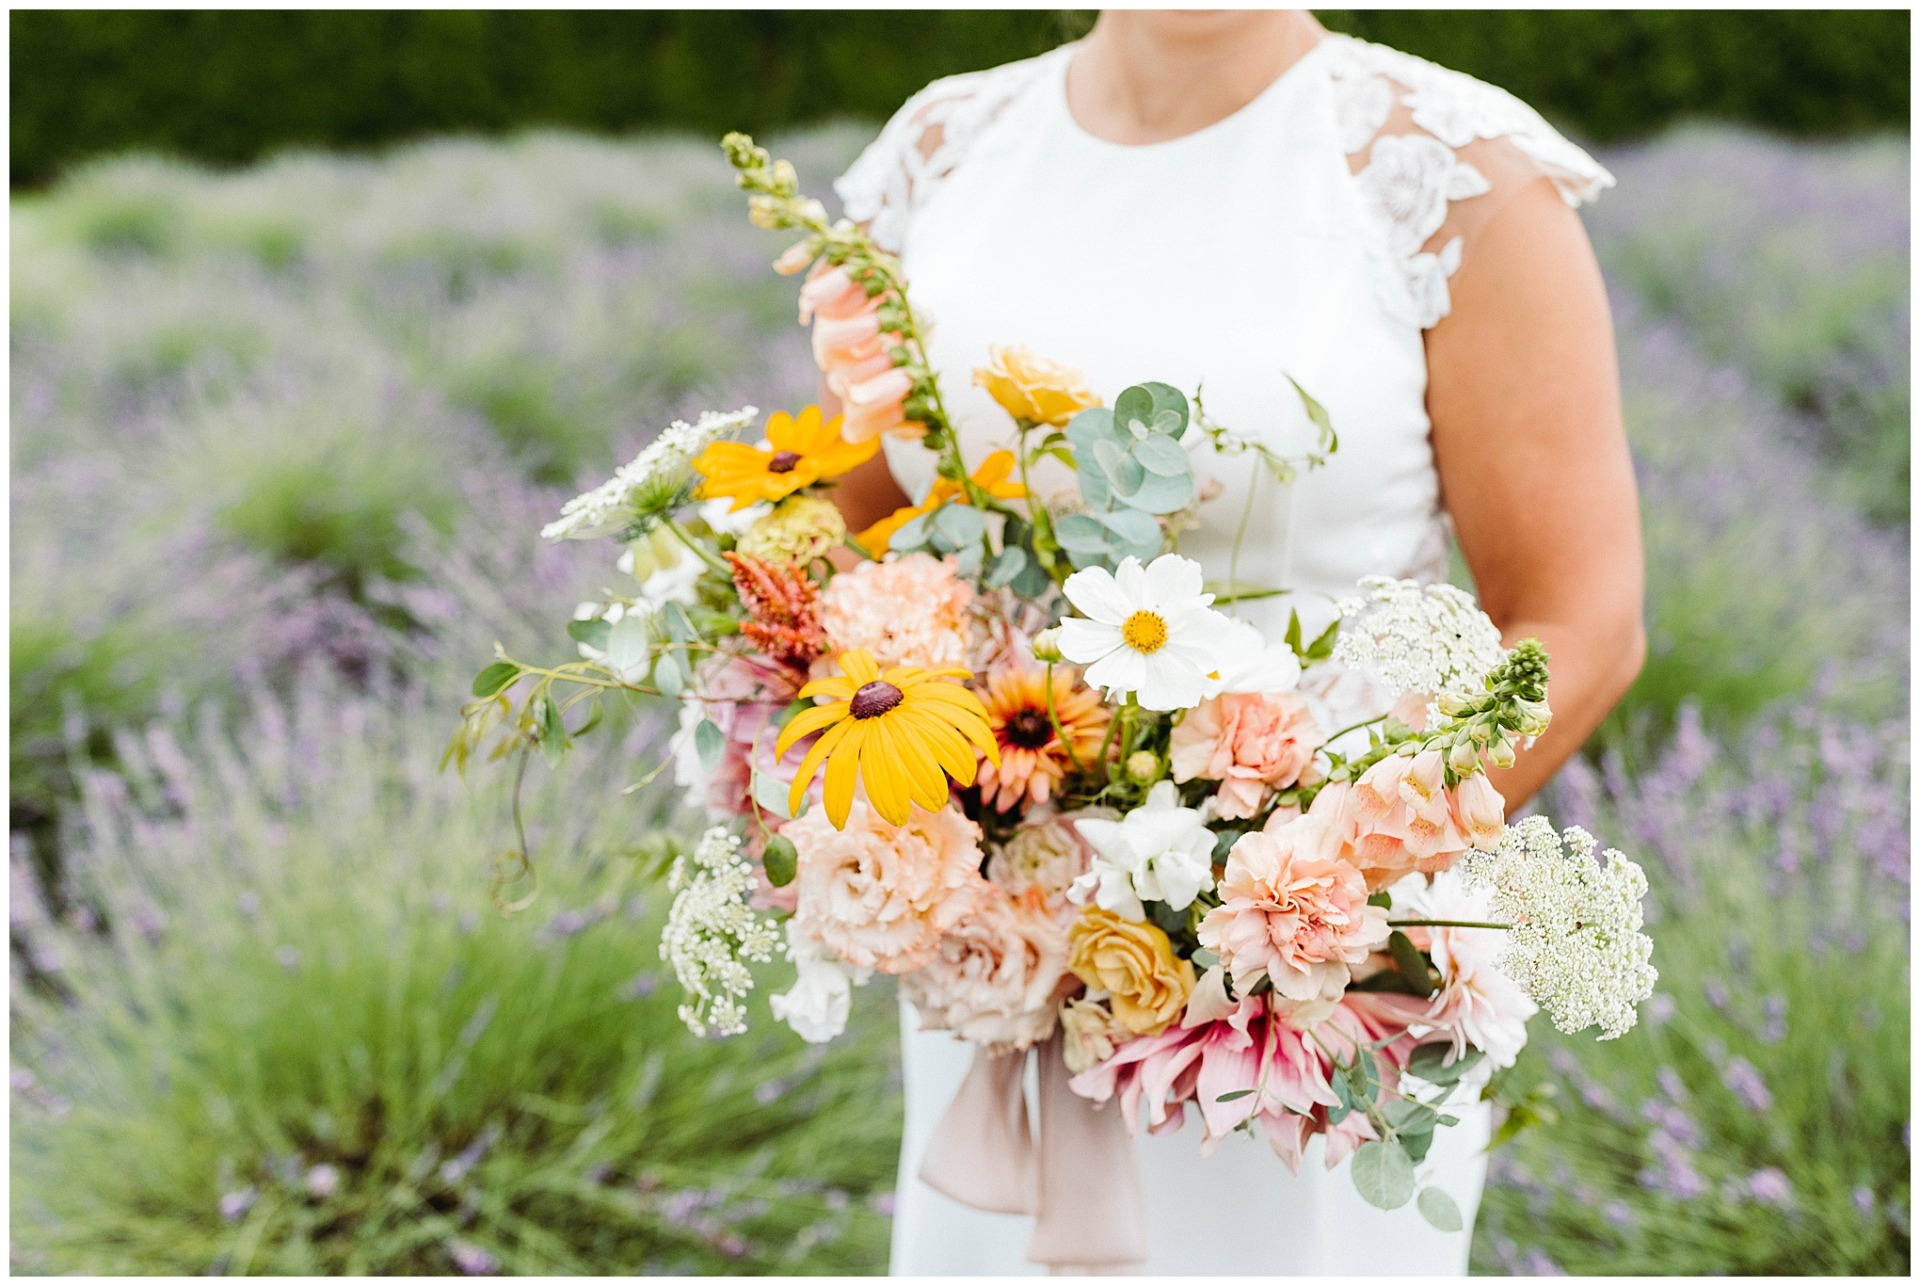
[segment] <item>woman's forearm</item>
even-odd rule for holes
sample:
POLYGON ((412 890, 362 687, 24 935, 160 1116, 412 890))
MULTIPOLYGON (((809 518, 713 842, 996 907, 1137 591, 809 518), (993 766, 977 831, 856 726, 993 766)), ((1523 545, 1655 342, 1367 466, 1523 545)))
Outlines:
POLYGON ((1490 772, 1490 778, 1505 800, 1510 814, 1532 797, 1585 742, 1636 678, 1644 659, 1646 642, 1638 612, 1613 622, 1525 620, 1503 626, 1503 640, 1509 647, 1522 638, 1537 637, 1550 655, 1550 677, 1548 699, 1554 716, 1548 730, 1530 748, 1520 751, 1512 768, 1490 772))

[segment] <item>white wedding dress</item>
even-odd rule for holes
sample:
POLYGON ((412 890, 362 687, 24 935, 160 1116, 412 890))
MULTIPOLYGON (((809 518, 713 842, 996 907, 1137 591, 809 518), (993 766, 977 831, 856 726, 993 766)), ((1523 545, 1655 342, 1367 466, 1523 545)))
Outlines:
MULTIPOLYGON (((1239 580, 1291 588, 1293 595, 1239 604, 1239 614, 1277 635, 1292 607, 1316 631, 1362 575, 1444 577, 1448 540, 1425 408, 1424 331, 1449 311, 1448 280, 1471 255, 1475 233, 1521 187, 1544 176, 1574 205, 1610 186, 1612 176, 1515 98, 1488 85, 1379 46, 1331 34, 1239 112, 1198 132, 1160 144, 1119 146, 1086 134, 1068 112, 1064 78, 1072 45, 1027 61, 938 81, 911 99, 836 186, 848 213, 901 253, 917 306, 933 320, 930 351, 971 463, 1011 440, 1011 422, 970 379, 991 344, 1017 344, 1082 370, 1105 400, 1143 379, 1203 392, 1210 418, 1294 455, 1314 442, 1289 376, 1327 408, 1339 436, 1338 453, 1291 488, 1279 488, 1250 454, 1201 457, 1195 473, 1223 485, 1178 546, 1223 581, 1236 557, 1239 580)), ((1326 1171, 1317 1139, 1296 1176, 1262 1142, 1235 1134, 1202 1159, 1198 1124, 1135 1144, 1146 1184, 1150 1274, 1463 1274, 1484 1171, 1488 1113, 1475 1103, 1458 1127, 1441 1132, 1421 1173, 1457 1199, 1470 1231, 1438 1233, 1411 1206, 1385 1213, 1360 1200, 1344 1167, 1326 1171)), ((942 1196, 917 1178, 927 1139, 969 1066, 971 1048, 940 1032, 923 1032, 903 1008, 906 1120, 893 1241, 894 1274, 1006 1274, 1044 1271, 1023 1259, 1031 1219, 979 1212, 942 1196)), ((916 497, 931 483, 932 457, 914 442, 886 443, 894 476, 916 497)), ((1071 485, 1062 474, 1040 480, 1042 491, 1071 485)))

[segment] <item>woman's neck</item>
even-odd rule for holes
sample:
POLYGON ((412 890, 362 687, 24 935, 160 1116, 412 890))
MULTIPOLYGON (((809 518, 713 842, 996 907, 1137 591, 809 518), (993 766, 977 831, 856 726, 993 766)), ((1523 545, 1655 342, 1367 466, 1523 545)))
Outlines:
POLYGON ((1091 135, 1110 142, 1137 145, 1167 141, 1199 131, 1239 111, 1271 85, 1326 34, 1309 11, 1153 11, 1105 10, 1075 53, 1067 71, 1067 101, 1075 121, 1091 135))

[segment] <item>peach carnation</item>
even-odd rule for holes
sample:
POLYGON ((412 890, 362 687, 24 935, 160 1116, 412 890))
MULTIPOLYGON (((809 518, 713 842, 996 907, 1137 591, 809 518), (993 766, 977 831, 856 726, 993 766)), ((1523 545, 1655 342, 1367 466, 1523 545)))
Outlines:
POLYGON ((1173 731, 1169 751, 1174 780, 1183 782, 1199 778, 1220 782, 1214 801, 1215 816, 1225 820, 1255 816, 1271 790, 1295 784, 1312 764, 1314 752, 1325 742, 1325 734, 1312 717, 1303 698, 1294 692, 1236 693, 1209 698, 1187 713, 1173 731))
POLYGON ((973 910, 989 887, 980 876, 980 828, 952 807, 931 814, 915 806, 906 825, 892 826, 861 800, 855 800, 843 831, 835 829, 822 808, 813 809, 780 829, 797 849, 795 922, 799 931, 822 944, 847 965, 898 974, 925 966, 937 956, 942 935, 973 910))
POLYGON ((1265 976, 1279 996, 1298 1001, 1337 999, 1348 985, 1351 965, 1365 963, 1370 950, 1386 940, 1389 934, 1385 909, 1367 905, 1368 890, 1364 875, 1341 856, 1340 836, 1322 820, 1308 815, 1269 833, 1249 832, 1232 847, 1218 888, 1223 902, 1207 914, 1197 931, 1201 944, 1215 952, 1230 973, 1236 990, 1244 995, 1265 976))
POLYGON ((1054 1032, 1060 992, 1067 977, 1067 933, 1037 888, 1018 898, 996 887, 982 894, 975 910, 944 934, 930 963, 901 977, 901 994, 915 1006, 926 1029, 952 1031, 961 1038, 996 1052, 1024 1049, 1049 1037, 1054 1032))
POLYGON ((881 670, 901 664, 933 668, 966 664, 968 611, 974 591, 957 576, 951 562, 916 552, 884 563, 865 563, 833 577, 822 594, 822 623, 835 653, 856 648, 868 650, 881 670))

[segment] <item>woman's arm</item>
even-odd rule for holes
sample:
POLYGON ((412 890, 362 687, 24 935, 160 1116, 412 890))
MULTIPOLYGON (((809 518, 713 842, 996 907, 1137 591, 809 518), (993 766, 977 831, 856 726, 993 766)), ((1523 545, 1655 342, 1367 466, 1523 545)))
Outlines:
POLYGON ((1483 605, 1509 642, 1536 635, 1551 655, 1551 729, 1509 769, 1492 776, 1511 808, 1528 799, 1574 753, 1630 686, 1644 660, 1643 563, 1636 489, 1622 419, 1610 314, 1597 263, 1578 217, 1543 177, 1516 193, 1474 238, 1452 283, 1452 312, 1427 332, 1428 405, 1442 492, 1483 605))
MULTIPOLYGON (((890 470, 884 449, 840 478, 832 496, 846 521, 849 531, 856 533, 912 502, 897 484, 890 470)), ((819 397, 822 414, 828 421, 842 412, 839 400, 823 384, 819 397)), ((844 556, 850 563, 855 557, 849 550, 844 556)))

